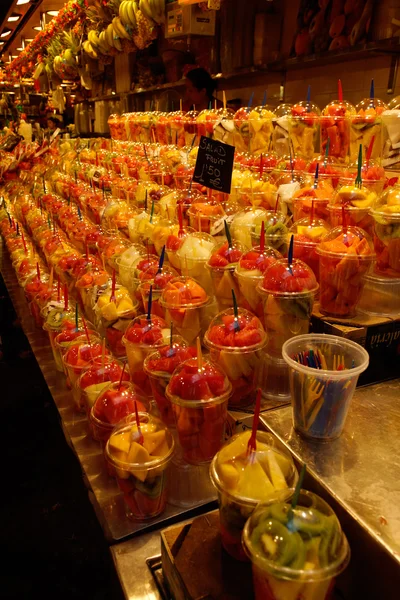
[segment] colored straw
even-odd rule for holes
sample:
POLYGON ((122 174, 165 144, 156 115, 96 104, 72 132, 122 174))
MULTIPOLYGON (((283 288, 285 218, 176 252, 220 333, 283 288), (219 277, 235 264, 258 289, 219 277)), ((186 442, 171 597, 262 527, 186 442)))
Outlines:
POLYGON ((260 252, 263 253, 264 253, 265 247, 265 223, 263 220, 261 225, 260 244, 260 252))
POLYGON ((307 112, 310 112, 311 110, 310 104, 311 102, 311 85, 308 85, 307 94, 307 112))
POLYGON ((267 90, 264 91, 264 92, 262 104, 262 108, 264 108, 267 102, 267 90))
POLYGON ((289 247, 288 256, 288 264, 289 272, 293 275, 292 267, 293 261, 293 253, 294 239, 294 235, 291 235, 290 243, 289 247))
POLYGON ((296 485, 294 493, 292 499, 291 506, 288 512, 288 521, 292 521, 293 517, 293 511, 296 507, 298 503, 301 487, 302 489, 303 482, 306 472, 306 464, 304 463, 300 472, 299 478, 296 485))
POLYGON ((148 305, 147 320, 150 321, 151 321, 151 315, 152 301, 153 291, 153 287, 151 284, 149 294, 148 305))
POLYGON ((319 163, 317 163, 315 173, 313 188, 316 189, 317 189, 318 185, 319 169, 319 163))
MULTIPOLYGON (((375 98, 374 85, 374 80, 372 77, 370 87, 370 98, 373 102, 375 98)), ((371 104, 374 105, 374 103, 371 104)))
POLYGON ((343 92, 341 80, 339 78, 338 83, 338 95, 339 103, 343 103, 343 92))
POLYGON ((224 224, 225 232, 228 242, 228 246, 230 250, 232 247, 232 240, 231 235, 227 221, 224 218, 224 224))
POLYGON ((231 290, 232 296, 234 315, 234 328, 235 332, 240 331, 239 317, 238 312, 238 307, 236 298, 234 290, 233 289, 231 290))
POLYGON ((328 160, 330 145, 330 138, 328 137, 326 144, 325 152, 324 163, 323 162, 325 170, 326 169, 328 160))
POLYGON ((82 316, 82 320, 84 328, 85 333, 89 346, 91 346, 91 343, 89 334, 87 326, 86 321, 83 315, 82 316))
POLYGON ((164 245, 161 252, 159 262, 157 274, 160 274, 162 271, 164 261, 165 257, 165 252, 166 246, 164 245))
POLYGON ((256 436, 259 422, 261 403, 261 388, 258 388, 257 392, 255 408, 254 412, 252 428, 252 432, 247 446, 247 455, 249 455, 256 450, 256 436))
POLYGON ((362 144, 360 144, 359 149, 358 159, 357 168, 358 169, 356 178, 355 183, 356 186, 361 189, 362 185, 362 178, 361 174, 362 170, 362 144))
POLYGON ((197 357, 197 365, 199 373, 203 368, 203 358, 202 354, 200 337, 197 337, 196 341, 197 357))
POLYGON ((39 282, 41 282, 41 276, 39 263, 37 261, 36 265, 37 271, 37 277, 39 282))
POLYGON ((247 107, 247 113, 249 113, 253 102, 254 96, 254 91, 252 91, 252 92, 249 99, 247 107))

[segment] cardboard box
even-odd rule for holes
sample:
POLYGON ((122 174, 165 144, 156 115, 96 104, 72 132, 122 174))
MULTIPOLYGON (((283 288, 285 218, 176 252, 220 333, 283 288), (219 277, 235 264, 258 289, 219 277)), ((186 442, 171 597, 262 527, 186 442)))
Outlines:
POLYGON ((400 371, 400 319, 391 319, 387 317, 380 317, 361 314, 349 319, 328 317, 319 312, 319 305, 316 304, 311 318, 312 332, 337 335, 357 342, 369 352, 370 362, 368 369, 359 377, 358 385, 366 385, 399 377, 400 371))

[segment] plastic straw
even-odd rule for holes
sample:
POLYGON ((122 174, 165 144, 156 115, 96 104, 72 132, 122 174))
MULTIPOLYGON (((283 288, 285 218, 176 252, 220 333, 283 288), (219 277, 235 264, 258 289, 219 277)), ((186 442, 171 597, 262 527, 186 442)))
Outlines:
POLYGON ((234 315, 234 328, 236 332, 241 330, 240 329, 239 318, 238 311, 238 307, 236 298, 234 290, 233 289, 231 290, 232 296, 234 315))
POLYGON ((203 358, 202 354, 200 337, 197 337, 196 341, 197 357, 197 363, 198 371, 201 372, 203 368, 203 358))
POLYGON ((165 257, 165 248, 166 250, 165 244, 162 249, 159 261, 158 269, 157 274, 160 274, 162 271, 164 261, 165 257))
POLYGON ((361 174, 362 170, 362 144, 360 144, 359 149, 358 159, 357 168, 358 168, 357 175, 355 182, 356 186, 361 189, 362 185, 362 178, 361 174))
POLYGON ((260 244, 260 252, 263 253, 264 253, 265 247, 265 223, 263 220, 261 225, 260 244))
POLYGON ((69 301, 68 292, 68 288, 67 284, 64 284, 64 310, 67 311, 68 309, 68 299, 69 301))
POLYGON ((150 321, 151 321, 151 317, 152 299, 153 291, 153 287, 151 284, 149 294, 148 305, 147 320, 150 321))
POLYGON ((228 224, 226 220, 227 219, 224 219, 224 224, 225 232, 228 242, 228 246, 230 250, 232 247, 232 240, 228 224))
POLYGON ((338 95, 339 103, 343 103, 343 92, 341 80, 339 78, 338 83, 338 95))
POLYGON ((370 99, 373 100, 375 99, 374 84, 374 80, 372 77, 370 87, 370 99))
POLYGON ((319 167, 319 163, 317 163, 315 173, 313 188, 316 189, 317 189, 318 185, 319 167))
POLYGON ((248 442, 247 451, 248 456, 251 452, 256 451, 256 436, 259 422, 261 403, 261 388, 258 388, 257 392, 255 408, 254 412, 252 428, 252 432, 250 438, 248 442))
POLYGON ((299 499, 300 490, 301 490, 306 472, 306 464, 304 463, 300 472, 299 478, 297 483, 295 489, 292 499, 291 506, 288 512, 288 521, 291 521, 293 517, 293 511, 296 507, 299 499))
POLYGON ((249 113, 253 102, 254 96, 254 91, 252 91, 252 92, 249 99, 247 107, 247 113, 249 113))
POLYGON ((153 221, 153 217, 155 204, 155 200, 153 198, 152 203, 152 205, 151 210, 149 222, 152 223, 153 221))
POLYGON ((310 216, 310 222, 309 224, 311 227, 314 222, 314 213, 315 199, 312 199, 312 202, 310 216))
POLYGON ((310 112, 311 110, 310 104, 311 100, 311 85, 308 85, 307 94, 307 112, 310 112))
POLYGON ((291 236, 288 254, 288 264, 289 272, 293 275, 292 267, 293 261, 293 253, 294 239, 294 235, 292 234, 291 236))

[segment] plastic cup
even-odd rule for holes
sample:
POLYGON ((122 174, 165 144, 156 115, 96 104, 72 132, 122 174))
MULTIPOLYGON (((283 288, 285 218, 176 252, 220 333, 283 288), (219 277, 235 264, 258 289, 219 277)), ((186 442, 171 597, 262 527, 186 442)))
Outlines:
POLYGON ((202 368, 199 368, 197 359, 190 359, 181 364, 175 371, 166 389, 166 396, 172 404, 178 437, 183 453, 184 460, 191 464, 202 464, 210 461, 223 444, 227 417, 228 400, 232 390, 231 384, 223 371, 209 361, 202 360, 202 368))
POLYGON ((304 436, 322 441, 328 441, 333 440, 340 436, 343 430, 350 403, 356 387, 359 375, 369 366, 369 356, 366 350, 356 343, 347 339, 330 335, 309 334, 300 336, 286 342, 283 347, 283 357, 289 367, 290 383, 293 412, 293 424, 295 429, 304 436), (306 352, 312 350, 315 355, 320 352, 324 360, 320 361, 324 368, 318 369, 297 362, 294 358, 300 353, 302 357, 306 352))
POLYGON ((131 378, 133 383, 139 386, 147 397, 152 397, 152 391, 149 379, 147 374, 144 370, 144 361, 148 355, 164 345, 169 344, 170 330, 164 320, 152 314, 151 321, 147 320, 147 315, 142 315, 135 318, 128 327, 122 341, 125 346, 131 378))
POLYGON ((216 246, 215 238, 207 234, 198 232, 186 236, 185 240, 174 256, 179 260, 179 270, 186 276, 191 277, 200 283, 207 293, 212 294, 213 287, 210 273, 206 266, 209 259, 216 246))
POLYGON ((292 114, 289 120, 289 135, 292 152, 294 157, 300 157, 306 160, 311 160, 316 152, 318 143, 319 123, 319 108, 306 102, 300 102, 292 107, 292 114))
POLYGON ((234 216, 230 226, 230 231, 232 238, 242 243, 245 247, 250 248, 256 244, 252 236, 255 231, 260 232, 261 230, 261 222, 266 220, 268 214, 266 210, 260 208, 248 207, 238 213, 234 216))
POLYGON ((260 502, 270 504, 287 500, 291 497, 298 478, 297 471, 290 455, 272 434, 257 431, 256 438, 256 450, 248 454, 247 447, 252 432, 238 433, 231 438, 215 456, 210 467, 210 477, 218 493, 221 537, 223 546, 230 556, 237 560, 244 561, 248 560, 242 545, 242 533, 246 522, 260 502))
POLYGON ((299 259, 306 263, 312 270, 318 282, 319 280, 319 256, 316 251, 318 245, 331 228, 329 224, 321 219, 315 218, 310 223, 310 218, 307 217, 295 222, 290 231, 294 234, 294 248, 293 252, 294 258, 299 259))
POLYGON ((150 354, 145 359, 143 367, 149 378, 151 387, 156 404, 159 411, 161 420, 169 427, 175 427, 175 420, 171 404, 166 395, 166 388, 176 367, 183 361, 196 356, 196 349, 188 347, 186 341, 180 336, 173 336, 172 345, 168 345, 161 348, 157 351, 150 354))
POLYGON ((128 381, 110 383, 100 392, 91 409, 89 419, 89 429, 93 439, 101 443, 103 450, 115 426, 125 418, 130 415, 135 415, 135 403, 139 411, 147 412, 149 403, 138 388, 128 381))
POLYGON ((399 132, 400 114, 398 98, 396 98, 396 104, 388 110, 384 111, 381 116, 382 120, 382 166, 387 170, 391 170, 398 171, 400 159, 400 137, 399 132))
POLYGON ((275 116, 273 112, 266 107, 258 106, 249 112, 249 126, 250 148, 250 152, 253 154, 257 154, 261 152, 267 152, 271 146, 272 140, 272 134, 273 130, 272 121, 275 116))
MULTIPOLYGON (((63 356, 71 344, 86 340, 86 333, 82 325, 80 323, 78 329, 66 329, 57 334, 54 341, 54 356, 57 370, 64 373, 66 376, 68 375, 63 361, 63 356)), ((88 331, 90 338, 101 340, 100 336, 94 330, 92 324, 88 323, 87 324, 88 331)))
POLYGON ((300 600, 304 599, 329 600, 335 579, 347 566, 350 559, 350 548, 336 515, 326 502, 311 492, 301 490, 297 506, 294 510, 298 526, 294 532, 287 526, 290 505, 282 503, 269 506, 260 505, 245 525, 243 535, 243 548, 252 563, 255 600, 300 600), (264 531, 264 539, 272 541, 271 550, 279 544, 281 552, 284 556, 283 560, 277 556, 274 560, 269 553, 267 546, 263 547, 260 541, 264 531), (317 528, 322 522, 319 535, 310 531, 311 526, 309 522, 318 519, 317 528), (291 554, 285 554, 291 543, 291 554))
POLYGON ((358 306, 359 311, 372 315, 385 316, 396 319, 399 313, 400 283, 400 278, 388 277, 381 276, 373 273, 364 276, 365 283, 361 297, 358 306))
POLYGON ((316 198, 309 196, 311 197, 306 197, 294 198, 292 202, 293 218, 294 222, 307 218, 310 218, 312 207, 314 208, 314 217, 324 220, 329 220, 329 214, 328 206, 331 199, 325 198, 316 198))
MULTIPOLYGON (((94 357, 101 355, 103 351, 103 347, 98 337, 89 337, 89 341, 87 340, 85 335, 85 338, 70 345, 64 355, 63 360, 64 365, 67 375, 67 379, 74 393, 74 387, 77 380, 84 370, 94 357)), ((78 401, 74 403, 78 405, 78 401)), ((106 348, 106 352, 109 353, 109 352, 106 348)))
POLYGON ((264 355, 262 379, 262 396, 267 399, 284 403, 290 402, 289 368, 283 358, 278 358, 274 356, 271 356, 265 352, 264 355))
POLYGON ((364 277, 371 269, 375 261, 375 256, 371 241, 363 230, 355 227, 337 227, 332 230, 316 248, 320 258, 320 311, 326 315, 349 318, 355 315, 358 303, 362 293, 365 282, 364 277))
POLYGON ((159 420, 147 413, 139 413, 140 427, 143 441, 143 445, 138 444, 139 434, 135 419, 131 418, 116 427, 106 446, 105 453, 107 460, 115 472, 117 482, 123 496, 127 517, 134 520, 149 520, 161 514, 166 509, 168 491, 169 469, 174 450, 174 440, 171 434, 159 420))
POLYGON ((327 142, 330 138, 329 156, 334 157, 338 162, 344 163, 348 157, 350 146, 350 121, 348 117, 344 116, 321 115, 320 120, 320 134, 321 152, 325 152, 327 142))
MULTIPOLYGON (((86 414, 89 420, 91 410, 100 392, 112 382, 120 381, 123 368, 123 363, 115 359, 112 355, 96 356, 80 376, 75 385, 76 389, 76 396, 79 409, 86 414)), ((129 372, 125 371, 123 377, 123 381, 129 381, 130 377, 129 372)))
POLYGON ((259 319, 244 309, 239 308, 238 312, 239 316, 236 321, 233 308, 229 308, 216 316, 211 322, 204 336, 204 343, 210 351, 211 360, 225 371, 232 386, 232 393, 229 400, 229 409, 245 408, 254 402, 256 389, 261 386, 261 379, 264 356, 263 349, 267 342, 267 336, 259 319), (239 330, 234 329, 239 325, 239 330))
POLYGON ((238 305, 242 304, 240 289, 234 276, 238 261, 246 249, 241 243, 234 240, 229 248, 228 242, 223 242, 215 248, 211 256, 206 265, 211 275, 213 286, 214 294, 217 301, 219 310, 224 310, 232 305, 232 289, 234 292, 238 305))
POLYGON ((99 330, 106 339, 108 347, 116 357, 121 358, 126 355, 125 347, 122 342, 123 335, 131 321, 138 313, 138 303, 136 299, 132 299, 127 289, 120 285, 116 285, 115 290, 115 301, 111 300, 111 289, 109 287, 100 293, 95 306, 96 322, 99 330))
POLYGON ((377 257, 377 263, 375 269, 376 273, 384 277, 396 278, 400 278, 400 186, 397 185, 392 188, 388 188, 380 197, 376 205, 371 212, 374 222, 374 246, 377 257))
POLYGON ((308 333, 311 315, 316 294, 318 290, 318 285, 314 274, 308 265, 297 259, 293 259, 290 270, 286 259, 279 259, 265 271, 263 282, 259 285, 258 290, 264 300, 264 319, 266 330, 268 334, 268 341, 265 351, 275 357, 280 358, 284 342, 294 336, 308 333))
POLYGON ((362 146, 362 152, 364 157, 367 153, 372 137, 375 138, 372 150, 371 157, 373 159, 381 157, 382 140, 382 120, 380 115, 387 107, 385 103, 378 99, 373 99, 369 98, 363 100, 356 106, 357 114, 350 117, 350 160, 353 161, 357 160, 360 143, 362 146))
POLYGON ((173 324, 174 331, 185 339, 189 345, 194 343, 198 336, 203 336, 212 317, 216 315, 217 309, 215 301, 207 295, 204 289, 195 280, 190 277, 178 277, 168 282, 162 293, 160 303, 166 310, 166 321, 173 324))

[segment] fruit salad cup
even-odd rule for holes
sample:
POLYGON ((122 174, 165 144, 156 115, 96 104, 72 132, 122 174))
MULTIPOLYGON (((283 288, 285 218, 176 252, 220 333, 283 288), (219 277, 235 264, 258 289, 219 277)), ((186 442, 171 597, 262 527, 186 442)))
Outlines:
POLYGON ((54 360, 58 371, 62 372, 63 368, 59 352, 55 346, 55 339, 60 332, 64 329, 75 329, 75 311, 70 308, 65 309, 64 302, 52 302, 41 310, 41 315, 44 320, 43 328, 48 334, 54 360))
POLYGON ((213 138, 214 139, 230 145, 234 145, 234 133, 235 127, 233 118, 235 113, 230 109, 225 109, 221 108, 216 111, 217 119, 214 125, 213 138))
MULTIPOLYGON (((66 351, 63 356, 63 361, 69 384, 73 390, 77 380, 82 373, 93 359, 98 356, 102 356, 103 352, 103 345, 98 337, 89 337, 89 339, 85 338, 78 341, 72 342, 66 351)), ((104 353, 109 355, 109 351, 105 348, 104 353)))
POLYGON ((166 254, 173 259, 171 263, 177 267, 182 274, 191 277, 200 283, 207 293, 211 294, 213 289, 212 281, 210 273, 207 267, 207 263, 211 256, 216 246, 215 238, 205 233, 196 232, 186 235, 178 249, 175 253, 171 251, 166 254))
POLYGON ((330 141, 329 152, 329 156, 333 157, 339 162, 344 163, 348 159, 350 147, 350 116, 355 114, 355 107, 346 102, 330 102, 323 110, 320 119, 321 143, 321 153, 325 153, 328 138, 330 141))
MULTIPOLYGON (((285 256, 288 250, 288 234, 289 230, 287 225, 288 219, 287 215, 281 212, 267 211, 264 218, 265 238, 265 244, 268 246, 273 248, 285 256)), ((261 235, 261 227, 262 223, 257 223, 251 232, 252 246, 259 246, 261 235)))
POLYGON ((267 210, 273 209, 276 205, 278 189, 274 182, 270 181, 268 175, 256 177, 252 174, 250 176, 243 178, 243 179, 237 193, 237 198, 239 206, 252 206, 258 208, 263 208, 267 210))
POLYGON ((122 338, 125 331, 131 320, 137 315, 138 309, 138 304, 136 300, 132 300, 128 290, 123 286, 116 284, 113 298, 112 293, 112 285, 108 285, 108 287, 99 294, 96 304, 94 308, 96 316, 96 323, 103 336, 104 336, 111 351, 117 357, 121 357, 125 356, 125 349, 122 343, 122 338))
POLYGON ((328 206, 332 198, 334 191, 329 178, 327 179, 323 176, 321 176, 321 180, 319 180, 316 189, 313 184, 303 186, 293 194, 291 201, 291 207, 293 214, 293 220, 297 221, 306 217, 310 217, 312 212, 314 216, 325 220, 329 220, 329 213, 328 206))
POLYGON ((376 273, 385 277, 400 278, 400 185, 397 185, 392 188, 387 188, 371 211, 374 221, 374 246, 377 257, 377 261, 375 269, 376 273))
POLYGON ((257 288, 262 281, 265 270, 278 259, 282 258, 281 254, 273 248, 266 246, 262 252, 258 245, 251 250, 242 255, 235 269, 235 278, 237 279, 242 299, 242 303, 243 307, 253 312, 263 323, 264 319, 263 305, 262 300, 257 288))
POLYGON ((143 307, 147 307, 149 302, 150 292, 150 288, 152 291, 152 298, 151 313, 165 319, 166 315, 165 309, 160 302, 162 292, 168 282, 178 276, 178 273, 172 267, 165 265, 159 270, 159 266, 154 264, 147 269, 144 273, 141 273, 140 278, 141 282, 136 291, 141 294, 143 307))
MULTIPOLYGON (((368 161, 364 161, 361 168, 361 174, 362 180, 370 192, 374 192, 378 195, 382 192, 386 182, 386 176, 384 168, 380 164, 380 160, 375 159, 371 159, 368 161)), ((349 164, 349 166, 342 170, 341 176, 338 180, 338 184, 345 185, 352 185, 358 173, 358 161, 349 164)))
POLYGON ((241 304, 241 300, 240 289, 234 276, 235 270, 238 262, 246 249, 240 242, 234 240, 229 247, 228 241, 223 242, 216 247, 213 252, 207 263, 207 267, 211 275, 214 293, 217 301, 219 310, 223 310, 232 305, 232 291, 234 291, 238 304, 241 304))
POLYGON ((266 330, 268 334, 268 342, 266 350, 270 355, 281 359, 283 342, 294 336, 308 332, 315 296, 318 290, 318 285, 314 274, 308 265, 295 258, 289 268, 288 259, 280 259, 273 264, 265 271, 263 280, 258 289, 263 298, 264 304, 264 319, 266 330))
POLYGON ((149 320, 146 315, 142 315, 135 318, 126 330, 123 340, 126 350, 128 361, 130 375, 133 383, 137 385, 147 397, 152 398, 152 390, 148 376, 143 367, 143 363, 148 355, 163 346, 169 344, 170 330, 164 320, 154 315, 149 320))
MULTIPOLYGON (((55 338, 54 342, 55 354, 57 357, 56 363, 58 371, 63 371, 66 376, 68 375, 63 361, 64 354, 72 343, 78 342, 86 339, 86 331, 81 321, 78 322, 78 327, 68 328, 63 329, 55 338)), ((96 339, 101 340, 100 336, 94 329, 93 325, 87 322, 86 324, 88 333, 91 339, 96 339)))
POLYGON ((202 287, 193 278, 182 276, 169 281, 163 290, 160 302, 162 306, 166 309, 166 321, 173 324, 174 333, 181 335, 186 340, 188 344, 192 344, 198 336, 203 336, 210 320, 215 315, 217 308, 215 302, 213 302, 202 287))
POLYGON ((130 377, 129 372, 125 371, 122 363, 110 355, 96 357, 92 360, 76 382, 76 391, 77 403, 80 410, 86 413, 89 420, 91 410, 100 392, 111 383, 122 381, 130 381, 130 377))
POLYGON ((166 388, 175 369, 183 362, 191 358, 195 358, 197 354, 195 347, 189 347, 184 339, 179 336, 173 336, 172 343, 161 348, 159 350, 148 355, 144 362, 144 370, 148 375, 153 393, 154 398, 162 420, 167 427, 175 427, 175 420, 171 404, 166 395, 166 388))
POLYGON ((351 181, 347 181, 340 180, 338 187, 328 207, 330 215, 330 221, 333 227, 336 227, 343 224, 343 216, 345 216, 345 224, 359 227, 365 230, 372 236, 374 220, 370 214, 370 212, 377 200, 377 194, 366 181, 360 187, 351 181), (343 214, 343 206, 346 208, 343 214))
POLYGON ((198 144, 201 136, 212 138, 214 133, 214 127, 218 120, 218 115, 217 110, 212 110, 211 108, 201 111, 196 120, 196 125, 198 144))
POLYGON ((272 134, 273 130, 272 121, 275 116, 273 112, 266 107, 262 106, 258 106, 250 111, 248 121, 249 125, 250 151, 253 154, 258 154, 268 152, 272 144, 272 134))
POLYGON ((224 549, 235 559, 241 561, 248 561, 247 556, 242 546, 242 533, 246 522, 260 502, 270 504, 290 499, 298 478, 297 471, 290 455, 272 434, 256 431, 256 450, 248 452, 248 444, 252 433, 248 431, 234 435, 221 449, 215 456, 210 467, 210 473, 211 479, 218 492, 221 538, 224 549))
POLYGON ((365 232, 357 227, 347 226, 333 228, 330 232, 316 248, 320 258, 320 311, 324 314, 337 317, 353 317, 356 313, 356 308, 364 287, 364 275, 368 273, 374 264, 376 257, 371 240, 365 232))
POLYGON ((383 143, 382 148, 382 166, 387 170, 393 170, 398 171, 400 159, 400 136, 399 132, 400 114, 400 98, 397 97, 391 101, 387 110, 383 111, 382 115, 381 115, 383 128, 382 131, 382 139, 383 143))
POLYGON ((139 257, 145 257, 146 253, 146 248, 140 244, 132 244, 131 247, 126 250, 116 259, 116 263, 118 270, 119 282, 132 294, 135 290, 133 282, 136 276, 136 262, 139 257))
POLYGON ((91 435, 94 440, 100 442, 103 450, 115 426, 128 416, 135 414, 135 410, 146 412, 149 406, 149 402, 137 387, 128 381, 118 381, 107 384, 97 397, 91 409, 89 419, 89 430, 91 435))
POLYGON ((268 213, 265 209, 250 207, 239 212, 234 216, 230 226, 230 231, 232 238, 242 243, 243 246, 250 248, 255 244, 253 241, 253 233, 257 231, 261 233, 261 227, 262 221, 265 221, 268 213))
POLYGON ((197 359, 193 358, 182 363, 174 372, 166 389, 166 396, 171 403, 175 418, 178 437, 183 453, 184 460, 190 464, 199 465, 210 461, 223 444, 225 433, 225 428, 228 412, 228 400, 232 389, 231 385, 224 372, 211 362, 202 359, 201 367, 197 359))
POLYGON ((183 124, 185 135, 185 146, 189 147, 194 146, 198 146, 200 137, 197 134, 197 129, 196 122, 198 115, 198 111, 188 111, 183 118, 183 124))
POLYGON ((272 150, 279 156, 289 156, 290 152, 289 123, 292 105, 288 104, 281 104, 275 111, 275 117, 272 122, 273 127, 272 138, 272 150))
POLYGON ((382 124, 381 113, 387 109, 387 105, 381 100, 373 98, 369 98, 361 101, 356 107, 356 114, 350 117, 350 161, 356 161, 358 156, 360 144, 362 145, 362 152, 364 157, 367 153, 372 137, 374 137, 374 143, 372 149, 371 158, 380 160, 381 156, 382 142, 382 124))
POLYGON ((226 216, 223 206, 217 201, 204 199, 193 201, 187 212, 189 219, 189 223, 192 228, 199 232, 206 233, 214 237, 217 237, 224 233, 224 219, 226 216))
POLYGON ((308 491, 301 490, 296 508, 292 510, 289 502, 280 502, 270 505, 260 505, 245 525, 243 535, 243 546, 246 554, 252 563, 254 594, 255 600, 303 600, 307 599, 329 600, 334 584, 334 578, 346 568, 350 559, 350 548, 335 513, 323 499, 308 491))
POLYGON ((167 502, 168 490, 169 468, 174 450, 174 440, 172 435, 159 419, 145 413, 139 413, 140 426, 136 423, 135 419, 131 417, 117 426, 114 430, 106 446, 105 452, 107 460, 114 471, 118 485, 122 493, 127 517, 134 520, 144 521, 155 518, 165 510, 167 502))
POLYGON ((204 343, 210 351, 211 360, 225 371, 232 386, 232 392, 229 402, 229 409, 239 409, 251 405, 255 399, 255 390, 263 385, 262 379, 263 363, 263 349, 267 342, 267 336, 260 320, 247 310, 239 308, 238 318, 235 317, 234 310, 230 308, 220 313, 212 320, 204 338, 204 343))
POLYGON ((318 282, 319 280, 319 256, 316 251, 318 245, 330 231, 331 227, 327 222, 317 218, 311 219, 307 217, 295 222, 289 232, 294 235, 294 258, 299 259, 306 263, 312 270, 318 282))
POLYGON ((40 292, 47 291, 49 287, 49 275, 46 271, 42 271, 39 280, 38 274, 34 273, 31 277, 26 280, 24 287, 24 295, 29 306, 30 312, 34 320, 36 327, 42 328, 43 324, 43 320, 40 314, 40 311, 36 302, 35 303, 35 298, 40 292))
POLYGON ((106 289, 109 282, 110 277, 108 272, 102 269, 94 268, 89 267, 75 282, 75 289, 80 300, 80 304, 88 318, 92 321, 96 321, 95 306, 98 298, 102 291, 106 289))
POLYGON ((318 142, 319 118, 320 110, 317 106, 306 101, 301 101, 291 107, 291 115, 289 119, 289 135, 292 152, 292 156, 299 157, 309 160, 313 158, 318 142))

